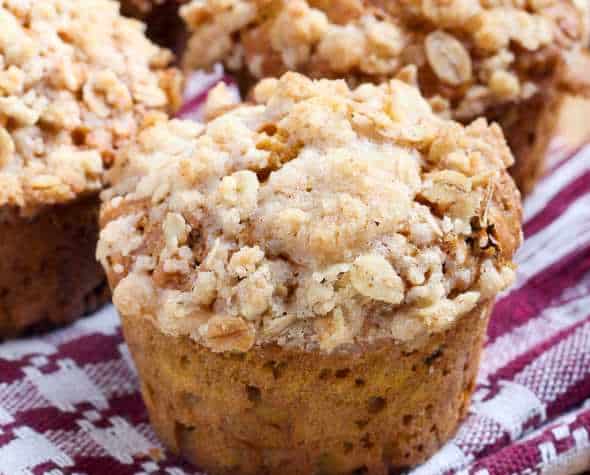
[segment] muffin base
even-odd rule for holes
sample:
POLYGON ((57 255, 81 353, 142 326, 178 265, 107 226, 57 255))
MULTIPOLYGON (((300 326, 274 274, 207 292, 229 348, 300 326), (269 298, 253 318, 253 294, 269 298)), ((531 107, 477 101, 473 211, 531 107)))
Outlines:
POLYGON ((516 107, 502 116, 500 122, 505 133, 509 145, 515 156, 515 163, 510 172, 522 194, 526 195, 530 193, 545 170, 546 161, 550 152, 550 148, 554 140, 559 140, 569 149, 574 150, 581 146, 590 139, 590 126, 585 118, 590 114, 590 100, 584 97, 564 92, 560 92, 550 95, 538 95, 534 99, 516 107))
POLYGON ((95 256, 96 244, 98 236, 98 220, 99 198, 95 195, 81 198, 72 203, 45 207, 32 217, 24 217, 14 208, 0 208, 0 339, 19 335, 26 332, 39 330, 69 322, 98 308, 109 300, 110 295, 103 270, 97 262, 95 256))
POLYGON ((326 354, 282 348, 274 345, 255 348, 243 354, 217 354, 186 337, 166 336, 147 317, 122 316, 124 334, 139 371, 142 392, 153 427, 168 447, 211 474, 348 474, 357 473, 386 474, 389 470, 413 466, 426 460, 452 436, 466 413, 475 382, 480 356, 492 303, 481 305, 446 332, 433 335, 419 348, 390 341, 359 348, 354 352, 326 354))

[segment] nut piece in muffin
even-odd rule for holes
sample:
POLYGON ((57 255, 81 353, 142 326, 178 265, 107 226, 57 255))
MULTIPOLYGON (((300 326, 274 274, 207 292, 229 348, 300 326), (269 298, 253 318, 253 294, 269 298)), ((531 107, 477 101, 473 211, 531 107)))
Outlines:
POLYGON ((103 185, 104 172, 110 165, 115 152, 140 129, 166 115, 178 102, 180 75, 167 67, 172 55, 147 41, 140 22, 120 16, 117 3, 106 0, 48 0, 41 2, 4 1, 0 7, 0 122, 0 337, 18 333, 32 326, 69 321, 94 308, 108 298, 104 274, 94 260, 98 228, 98 194, 103 185))
POLYGON ((136 142, 121 152, 109 174, 113 187, 104 191, 98 257, 105 268, 128 341, 142 377, 143 392, 154 426, 166 443, 212 473, 349 473, 364 466, 383 474, 389 466, 413 465, 425 459, 453 433, 468 404, 488 315, 496 294, 511 283, 514 273, 511 258, 521 239, 519 194, 506 170, 513 160, 499 127, 481 119, 466 127, 437 116, 415 88, 399 80, 350 89, 344 81, 313 80, 288 72, 280 80, 268 79, 256 88, 262 104, 237 106, 204 125, 176 120, 159 122, 140 131, 136 142))
POLYGON ((235 72, 247 89, 253 80, 278 76, 290 69, 318 78, 346 78, 351 85, 367 81, 378 83, 394 77, 407 65, 415 67, 420 88, 437 112, 467 124, 479 115, 501 123, 516 159, 512 173, 522 191, 529 192, 543 168, 543 162, 550 141, 556 133, 555 111, 562 105, 562 95, 567 94, 588 94, 587 63, 588 20, 587 1, 557 0, 525 2, 493 2, 481 0, 410 0, 399 2, 372 0, 229 0, 194 0, 180 10, 192 35, 184 59, 186 69, 206 68, 221 60, 228 70, 235 72))

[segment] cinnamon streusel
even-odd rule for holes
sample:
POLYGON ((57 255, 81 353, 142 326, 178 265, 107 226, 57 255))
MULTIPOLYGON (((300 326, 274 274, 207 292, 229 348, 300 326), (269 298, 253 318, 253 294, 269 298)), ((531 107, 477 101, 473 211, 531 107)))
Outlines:
POLYGON ((68 321, 93 308, 108 297, 108 292, 99 291, 105 276, 93 260, 96 238, 98 206, 97 194, 102 187, 104 171, 111 163, 116 151, 141 128, 159 119, 177 104, 180 81, 179 73, 167 67, 172 55, 147 41, 140 22, 120 17, 117 3, 106 0, 49 0, 41 2, 6 1, 0 3, 0 193, 0 275, 5 277, 0 284, 0 337, 19 332, 31 326, 68 321))
POLYGON ((221 60, 229 70, 236 72, 247 87, 256 79, 279 75, 288 70, 295 70, 314 77, 345 78, 352 84, 385 81, 398 74, 404 66, 413 65, 417 70, 417 80, 423 93, 439 113, 467 123, 481 115, 501 123, 517 161, 512 173, 523 191, 529 192, 541 170, 548 141, 556 132, 553 127, 547 128, 547 123, 566 92, 588 93, 589 82, 584 67, 575 66, 588 61, 588 6, 585 0, 512 1, 498 2, 483 0, 407 0, 400 2, 373 0, 194 0, 180 10, 192 35, 184 60, 187 69, 205 68, 221 60))
POLYGON ((377 86, 366 84, 352 90, 342 81, 314 81, 292 72, 279 79, 264 80, 253 92, 261 104, 235 106, 204 125, 176 120, 159 122, 142 129, 136 141, 122 152, 108 176, 114 187, 104 192, 98 257, 106 269, 116 305, 123 318, 126 336, 143 380, 143 392, 154 426, 167 444, 213 473, 349 473, 364 466, 383 474, 388 467, 420 463, 453 433, 469 402, 488 314, 497 293, 511 284, 514 273, 511 258, 521 239, 519 194, 505 169, 513 160, 499 127, 481 119, 466 127, 435 115, 416 88, 398 79, 377 86))

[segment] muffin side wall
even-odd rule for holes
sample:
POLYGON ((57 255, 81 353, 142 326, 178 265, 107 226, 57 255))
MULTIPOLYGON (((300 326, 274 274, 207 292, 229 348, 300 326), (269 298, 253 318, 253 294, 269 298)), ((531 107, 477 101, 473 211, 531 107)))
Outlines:
POLYGON ((51 205, 43 208, 32 217, 22 217, 14 209, 0 208, 0 339, 19 335, 27 331, 69 322, 82 315, 94 311, 109 300, 110 295, 103 269, 94 257, 98 236, 98 219, 99 199, 95 193, 64 205, 51 205))
POLYGON ((258 347, 244 354, 214 353, 186 337, 178 338, 162 334, 147 317, 122 316, 125 336, 140 374, 143 396, 154 428, 166 445, 211 474, 301 474, 388 473, 388 469, 412 466, 424 461, 441 447, 454 433, 466 413, 473 390, 492 302, 481 304, 445 332, 433 335, 418 349, 391 341, 360 348, 355 352, 326 354, 285 349, 275 346, 258 347))

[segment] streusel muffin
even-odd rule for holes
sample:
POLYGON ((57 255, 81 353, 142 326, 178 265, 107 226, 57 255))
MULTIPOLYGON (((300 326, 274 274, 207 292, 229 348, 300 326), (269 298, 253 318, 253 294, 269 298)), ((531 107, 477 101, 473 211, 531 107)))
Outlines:
POLYGON ((109 176, 114 188, 105 191, 97 256, 105 267, 127 340, 141 376, 143 394, 154 427, 166 444, 211 473, 352 473, 365 467, 371 474, 422 462, 453 434, 469 403, 488 315, 495 297, 513 278, 512 256, 521 239, 521 210, 518 191, 505 169, 513 160, 499 127, 480 120, 466 127, 437 116, 415 88, 399 80, 350 90, 344 81, 314 81, 292 72, 277 80, 266 80, 255 90, 261 105, 240 105, 203 125, 175 120, 161 122, 141 130, 137 142, 122 152, 109 176))
POLYGON ((94 258, 98 233, 99 192, 102 187, 104 170, 109 166, 117 149, 143 127, 155 120, 177 103, 180 75, 167 67, 172 55, 147 41, 139 22, 120 16, 117 3, 107 0, 48 0, 41 2, 4 1, 0 5, 0 173, 0 338, 19 333, 28 328, 69 321, 95 308, 107 299, 109 294, 104 273, 94 258))
POLYGON ((495 2, 484 0, 407 0, 395 2, 375 0, 228 0, 194 0, 180 10, 192 34, 184 59, 186 69, 206 68, 219 61, 238 75, 246 89, 257 79, 278 76, 288 70, 299 71, 312 77, 345 78, 352 84, 369 81, 378 83, 392 78, 405 66, 414 65, 418 72, 417 79, 422 92, 438 112, 466 123, 482 115, 501 124, 516 159, 512 173, 522 191, 529 192, 541 171, 549 141, 556 132, 552 119, 566 92, 587 93, 589 81, 586 68, 574 65, 589 60, 585 49, 588 39, 588 13, 586 0, 566 0, 495 2))

